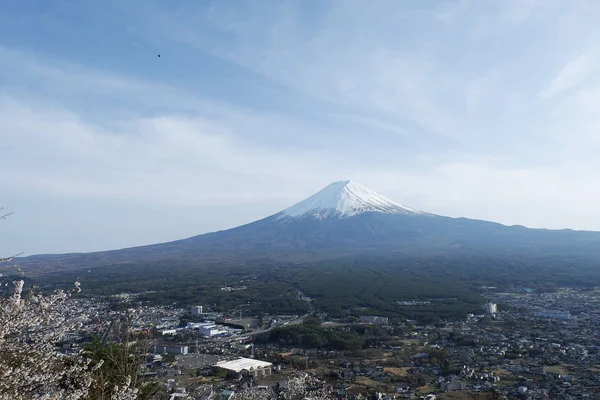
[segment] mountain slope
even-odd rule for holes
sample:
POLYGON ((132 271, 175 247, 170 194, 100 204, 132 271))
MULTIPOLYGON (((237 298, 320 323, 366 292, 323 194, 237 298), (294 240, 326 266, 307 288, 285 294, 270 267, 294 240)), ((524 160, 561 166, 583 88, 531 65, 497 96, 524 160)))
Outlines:
POLYGON ((166 243, 105 252, 28 257, 19 261, 33 271, 66 270, 106 265, 168 260, 194 265, 227 261, 241 263, 255 258, 295 262, 331 258, 359 254, 435 254, 484 252, 539 255, 572 254, 600 257, 600 233, 592 232, 536 230, 518 226, 511 227, 491 222, 434 215, 392 201, 361 185, 351 181, 342 181, 333 183, 314 195, 272 216, 240 227, 166 243))

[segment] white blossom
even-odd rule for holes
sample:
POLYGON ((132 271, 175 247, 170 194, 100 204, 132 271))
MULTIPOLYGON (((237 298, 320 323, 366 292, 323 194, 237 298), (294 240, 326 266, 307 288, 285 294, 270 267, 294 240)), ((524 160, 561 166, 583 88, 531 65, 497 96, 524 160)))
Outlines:
POLYGON ((139 389, 131 387, 131 378, 132 377, 128 376, 124 385, 122 386, 116 385, 110 400, 137 400, 138 390, 139 389))
MULTIPOLYGON (((64 306, 71 295, 61 291, 46 295, 39 293, 30 293, 27 297, 23 296, 24 280, 19 280, 14 283, 14 291, 11 297, 0 300, 0 400, 79 400, 87 399, 93 381, 94 371, 101 367, 103 360, 95 365, 90 365, 90 360, 82 354, 69 355, 63 354, 57 349, 56 344, 65 333, 81 326, 83 316, 74 314, 71 308, 64 306)), ((138 391, 129 380, 122 386, 116 388, 110 400, 136 400, 138 391)))
POLYGON ((237 400, 273 400, 277 399, 288 400, 302 400, 306 399, 321 400, 331 400, 335 399, 330 390, 324 383, 316 378, 304 373, 287 380, 287 388, 281 394, 277 394, 274 390, 254 387, 237 392, 233 395, 232 399, 237 400))
POLYGON ((70 327, 70 323, 76 323, 78 318, 74 316, 62 315, 58 308, 69 296, 60 291, 50 295, 31 294, 24 299, 23 294, 24 280, 19 280, 14 283, 14 292, 12 297, 0 300, 0 366, 0 399, 24 400, 51 399, 60 399, 75 400, 85 398, 92 381, 87 359, 81 356, 73 356, 65 355, 56 350, 55 344, 70 327))

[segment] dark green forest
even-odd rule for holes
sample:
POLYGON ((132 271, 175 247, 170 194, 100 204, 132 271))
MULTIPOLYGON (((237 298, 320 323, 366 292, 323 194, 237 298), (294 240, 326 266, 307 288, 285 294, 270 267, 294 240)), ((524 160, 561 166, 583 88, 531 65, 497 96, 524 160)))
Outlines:
POLYGON ((314 349, 349 350, 357 350, 364 349, 378 344, 392 337, 389 332, 382 328, 377 326, 365 326, 357 325, 349 327, 339 328, 326 328, 322 327, 318 324, 309 322, 298 326, 276 328, 256 338, 258 343, 265 343, 278 344, 285 347, 294 347, 314 349))
POLYGON ((482 286, 496 286, 503 289, 526 287, 544 291, 559 286, 583 287, 600 285, 600 269, 594 260, 581 257, 538 257, 523 255, 467 255, 460 255, 427 257, 389 256, 385 257, 365 256, 318 262, 307 264, 274 262, 269 260, 248 262, 243 265, 232 263, 199 264, 181 262, 148 262, 92 268, 88 271, 36 278, 34 282, 46 288, 69 286, 78 277, 87 296, 106 296, 118 293, 142 293, 135 301, 156 304, 183 306, 201 304, 213 311, 227 311, 243 304, 253 313, 305 313, 310 310, 309 303, 298 298, 298 290, 313 298, 316 311, 339 317, 372 313, 387 316, 402 316, 408 318, 438 317, 443 318, 463 317, 468 312, 480 313, 483 299, 480 295, 482 286), (397 301, 418 300, 431 300, 431 305, 415 306, 399 306, 397 301), (225 286, 237 287, 245 285, 247 290, 225 292, 220 289, 225 286))

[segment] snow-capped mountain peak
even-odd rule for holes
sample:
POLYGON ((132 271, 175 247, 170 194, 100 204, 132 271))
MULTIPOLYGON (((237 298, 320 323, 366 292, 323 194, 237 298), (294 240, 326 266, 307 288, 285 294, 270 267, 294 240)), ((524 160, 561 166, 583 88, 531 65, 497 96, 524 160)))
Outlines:
POLYGON ((395 202, 371 190, 364 186, 350 180, 334 182, 312 196, 290 207, 282 212, 282 216, 295 218, 307 215, 311 215, 320 218, 331 217, 344 218, 360 214, 366 212, 374 212, 390 214, 426 214, 420 211, 395 202))

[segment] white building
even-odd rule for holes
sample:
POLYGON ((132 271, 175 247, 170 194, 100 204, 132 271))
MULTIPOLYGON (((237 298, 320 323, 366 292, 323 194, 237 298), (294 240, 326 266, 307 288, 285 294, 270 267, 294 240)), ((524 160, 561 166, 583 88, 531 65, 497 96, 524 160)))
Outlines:
POLYGON ((212 337, 210 336, 215 336, 223 334, 228 333, 228 331, 223 329, 221 329, 215 325, 211 325, 213 326, 209 326, 201 327, 199 330, 201 335, 212 337))
POLYGON ((497 312, 497 304, 490 302, 486 304, 486 313, 489 314, 496 314, 497 312))
POLYGON ((230 361, 223 361, 217 362, 215 366, 223 369, 231 373, 246 373, 252 376, 257 377, 271 375, 272 369, 273 364, 268 362, 253 359, 243 358, 230 361))
POLYGON ((210 321, 205 321, 207 322, 188 322, 186 326, 187 329, 200 329, 204 327, 211 326, 215 326, 215 323, 210 321))
POLYGON ((191 309, 191 315, 197 317, 203 315, 203 307, 201 306, 192 306, 191 309))
POLYGON ((187 355, 189 351, 189 350, 188 346, 153 346, 151 350, 152 350, 152 353, 157 354, 180 354, 187 355))

